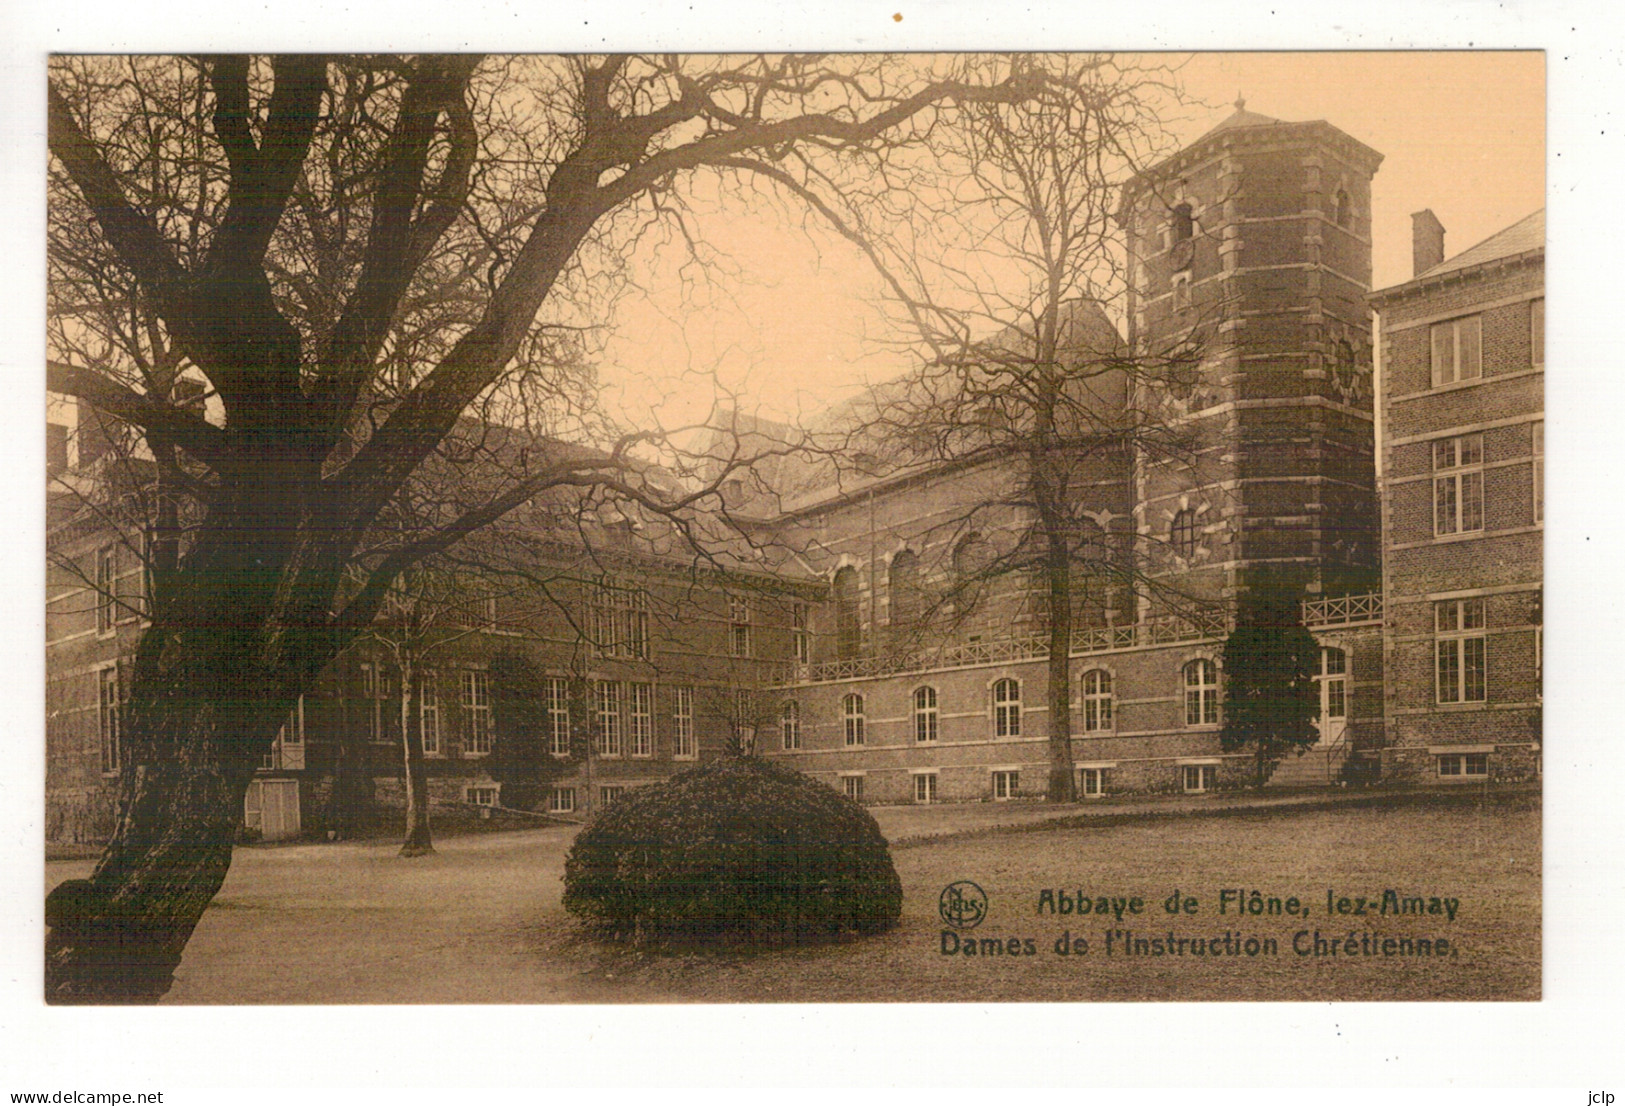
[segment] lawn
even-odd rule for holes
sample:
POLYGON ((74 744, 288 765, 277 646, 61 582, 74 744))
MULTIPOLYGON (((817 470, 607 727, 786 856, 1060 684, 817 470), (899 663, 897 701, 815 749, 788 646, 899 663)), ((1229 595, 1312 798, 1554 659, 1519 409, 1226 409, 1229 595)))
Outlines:
MULTIPOLYGON (((197 929, 167 1002, 426 1002, 913 1001, 1538 999, 1540 992, 1540 810, 1538 797, 1523 795, 1478 802, 1413 800, 1394 807, 1236 813, 1220 817, 1155 817, 1136 822, 913 839, 893 851, 906 896, 901 926, 884 936, 821 948, 753 954, 669 955, 602 947, 580 936, 560 905, 562 861, 574 827, 452 838, 434 856, 404 861, 378 843, 240 849, 225 886, 197 929), (937 900, 946 884, 973 880, 988 897, 986 921, 956 936, 1033 951, 1032 955, 945 955, 937 900), (1104 954, 1105 930, 1131 930, 1139 937, 1274 939, 1276 955, 1140 955, 1104 954), (1042 890, 1142 901, 1142 914, 1109 919, 1036 912, 1042 890), (1341 942, 1351 934, 1390 938, 1446 938, 1453 950, 1446 957, 1344 955, 1341 942), (1352 910, 1390 889, 1456 915, 1326 915, 1328 888, 1352 910), (1223 888, 1302 900, 1307 917, 1218 915, 1223 888), (1338 956, 1298 956, 1292 947, 1295 933, 1339 937, 1338 956), (1198 900, 1196 915, 1168 916, 1162 904, 1175 889, 1198 900), (1089 941, 1089 953, 1061 957, 1053 949, 1064 931, 1089 941)), ((84 873, 87 861, 50 864, 52 881, 84 873)))

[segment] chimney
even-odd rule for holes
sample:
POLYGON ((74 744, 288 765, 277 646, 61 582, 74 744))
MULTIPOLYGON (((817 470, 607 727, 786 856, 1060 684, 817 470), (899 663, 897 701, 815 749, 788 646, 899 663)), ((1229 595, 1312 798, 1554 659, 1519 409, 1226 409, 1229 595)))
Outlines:
POLYGON ((1413 231, 1413 280, 1444 260, 1444 228, 1431 209, 1425 209, 1412 215, 1413 231))

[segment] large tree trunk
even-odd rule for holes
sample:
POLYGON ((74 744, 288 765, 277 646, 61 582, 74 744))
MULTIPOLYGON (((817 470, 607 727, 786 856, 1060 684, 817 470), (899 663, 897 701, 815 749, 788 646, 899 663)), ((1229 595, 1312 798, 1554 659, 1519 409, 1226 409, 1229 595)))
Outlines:
POLYGON ((1076 798, 1076 782, 1071 742, 1070 689, 1070 654, 1072 622, 1070 564, 1065 545, 1052 539, 1047 563, 1049 615, 1049 648, 1047 702, 1049 721, 1047 799, 1052 802, 1073 802, 1076 798))
POLYGON ((400 856, 413 857, 434 853, 429 818, 429 797, 427 791, 426 765, 421 736, 421 711, 413 712, 416 671, 409 657, 403 652, 400 675, 401 729, 405 776, 406 826, 400 856))

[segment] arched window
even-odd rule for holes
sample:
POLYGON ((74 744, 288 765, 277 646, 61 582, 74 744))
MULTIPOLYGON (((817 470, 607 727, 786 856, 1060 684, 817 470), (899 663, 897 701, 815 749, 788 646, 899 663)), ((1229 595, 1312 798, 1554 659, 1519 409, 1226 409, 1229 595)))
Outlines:
POLYGON ((845 741, 846 746, 862 746, 865 742, 865 727, 864 696, 853 693, 845 696, 842 701, 845 741))
POLYGON ((917 743, 936 742, 938 735, 938 713, 936 688, 923 686, 916 689, 913 695, 913 712, 915 739, 917 743))
POLYGON ((1113 684, 1111 672, 1101 669, 1093 669, 1084 673, 1082 683, 1084 715, 1084 728, 1086 732, 1111 730, 1113 726, 1113 684))
POLYGON ((1191 239, 1194 231, 1193 209, 1191 203, 1185 202, 1177 205, 1172 209, 1170 220, 1173 240, 1175 244, 1191 239))
POLYGON ((1001 679, 993 685, 994 731, 995 737, 1019 736, 1021 731, 1021 711, 1019 682, 1012 679, 1001 679))
POLYGON ((1333 219, 1337 226, 1348 229, 1352 220, 1352 214, 1349 194, 1343 189, 1339 188, 1333 198, 1332 211, 1333 219))
POLYGON ((1197 543, 1197 530, 1194 510, 1186 508, 1176 513, 1171 524, 1170 539, 1175 552, 1181 557, 1188 559, 1195 554, 1197 543))
POLYGON ((1190 726, 1218 724, 1219 718, 1217 667, 1211 659, 1202 658, 1187 663, 1183 670, 1185 713, 1185 725, 1190 726))
POLYGON ((833 586, 836 609, 837 637, 837 656, 842 659, 856 657, 861 649, 862 632, 859 613, 858 578, 857 570, 850 565, 838 570, 834 577, 833 586))
POLYGON ((979 574, 984 570, 989 560, 987 544, 979 533, 973 531, 955 544, 952 555, 953 589, 955 614, 966 615, 973 609, 980 584, 979 574))
POLYGON ((893 557, 888 574, 888 589, 890 605, 890 624, 894 627, 911 627, 917 623, 923 611, 923 598, 920 587, 919 558, 913 551, 905 549, 899 552, 893 557))
POLYGON ((783 750, 797 750, 801 748, 801 739, 798 702, 794 700, 784 702, 781 711, 781 726, 782 746, 783 750))

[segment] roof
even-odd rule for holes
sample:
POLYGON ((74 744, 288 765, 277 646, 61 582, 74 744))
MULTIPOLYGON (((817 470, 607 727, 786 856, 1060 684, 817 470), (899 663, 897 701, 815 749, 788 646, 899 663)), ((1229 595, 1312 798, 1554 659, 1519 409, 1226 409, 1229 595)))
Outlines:
POLYGON ((1245 110, 1245 100, 1239 99, 1235 103, 1236 110, 1191 145, 1195 145, 1216 134, 1230 130, 1260 126, 1283 125, 1282 120, 1245 110))
POLYGON ((1459 254, 1443 261, 1415 277, 1419 280, 1509 257, 1514 257, 1543 247, 1545 243, 1545 212, 1543 208, 1459 254))

